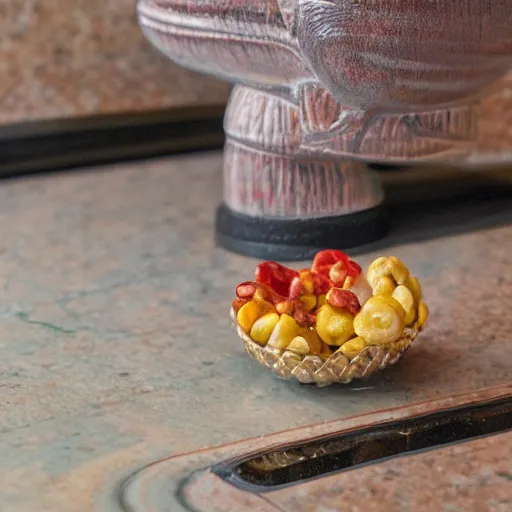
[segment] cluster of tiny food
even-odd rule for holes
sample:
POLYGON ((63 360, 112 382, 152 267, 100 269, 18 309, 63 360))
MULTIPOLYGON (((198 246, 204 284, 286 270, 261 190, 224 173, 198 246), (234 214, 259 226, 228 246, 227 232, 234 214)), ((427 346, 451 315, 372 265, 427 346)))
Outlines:
POLYGON ((417 278, 413 277, 402 261, 395 257, 381 257, 372 262, 365 276, 360 266, 343 252, 335 250, 325 250, 316 255, 310 269, 295 271, 275 262, 264 262, 257 266, 254 281, 242 283, 236 288, 236 297, 232 305, 234 317, 240 329, 255 343, 275 349, 290 351, 302 356, 313 355, 326 359, 338 351, 351 361, 368 346, 374 345, 385 346, 400 340, 407 328, 424 329, 428 316, 428 309, 422 299, 422 292, 417 278))

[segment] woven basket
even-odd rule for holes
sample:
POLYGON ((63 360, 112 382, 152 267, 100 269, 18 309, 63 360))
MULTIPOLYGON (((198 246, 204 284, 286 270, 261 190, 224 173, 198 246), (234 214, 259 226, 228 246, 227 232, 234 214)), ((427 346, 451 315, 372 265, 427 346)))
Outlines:
POLYGON ((342 352, 337 352, 325 359, 315 355, 309 355, 303 356, 291 351, 278 349, 268 346, 262 346, 252 340, 237 324, 234 312, 232 309, 231 316, 239 336, 244 342, 248 354, 254 359, 274 373, 277 377, 288 380, 296 380, 303 384, 315 384, 322 387, 335 383, 349 383, 354 379, 365 379, 377 372, 395 364, 410 346, 419 333, 419 328, 415 325, 404 329, 403 337, 393 343, 379 346, 367 346, 354 358, 350 361, 342 352))

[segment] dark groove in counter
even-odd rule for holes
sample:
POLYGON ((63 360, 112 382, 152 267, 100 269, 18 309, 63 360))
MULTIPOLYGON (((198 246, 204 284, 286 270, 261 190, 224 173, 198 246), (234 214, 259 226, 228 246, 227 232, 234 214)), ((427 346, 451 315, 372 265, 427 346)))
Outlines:
POLYGON ((146 158, 222 148, 224 141, 223 123, 224 105, 206 107, 194 107, 127 115, 103 116, 63 120, 34 122, 0 127, 0 178, 7 178, 21 175, 65 170, 88 166, 102 165, 146 158))

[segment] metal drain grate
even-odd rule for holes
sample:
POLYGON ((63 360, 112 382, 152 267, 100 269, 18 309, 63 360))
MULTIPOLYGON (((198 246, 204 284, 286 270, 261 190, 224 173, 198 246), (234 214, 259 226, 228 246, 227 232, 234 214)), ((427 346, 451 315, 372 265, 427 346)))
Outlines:
POLYGON ((218 464, 212 468, 213 472, 225 480, 240 488, 261 492, 274 490, 279 487, 291 485, 314 478, 345 470, 354 469, 367 464, 398 456, 436 448, 446 445, 469 440, 506 431, 512 429, 512 397, 502 399, 388 423, 351 432, 347 432, 309 441, 301 444, 280 448, 254 455, 247 459, 218 464))

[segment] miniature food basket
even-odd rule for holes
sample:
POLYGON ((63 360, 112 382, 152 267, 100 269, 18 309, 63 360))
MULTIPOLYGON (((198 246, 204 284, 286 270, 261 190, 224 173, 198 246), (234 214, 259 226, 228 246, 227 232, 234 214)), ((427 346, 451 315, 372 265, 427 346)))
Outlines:
POLYGON ((323 251, 315 255, 311 269, 296 271, 274 262, 265 262, 258 265, 254 281, 242 283, 236 289, 237 298, 232 303, 231 317, 249 355, 280 378, 297 380, 301 383, 325 386, 335 383, 348 383, 355 379, 367 378, 376 372, 396 363, 424 328, 428 318, 428 309, 423 301, 420 283, 397 257, 380 257, 371 264, 365 278, 360 267, 341 251, 323 251))

